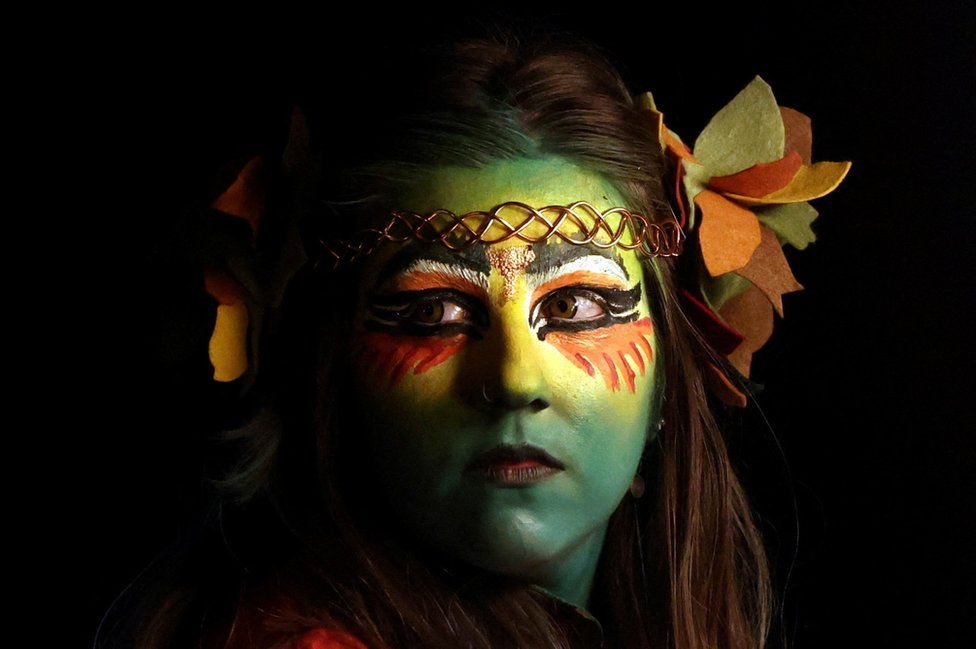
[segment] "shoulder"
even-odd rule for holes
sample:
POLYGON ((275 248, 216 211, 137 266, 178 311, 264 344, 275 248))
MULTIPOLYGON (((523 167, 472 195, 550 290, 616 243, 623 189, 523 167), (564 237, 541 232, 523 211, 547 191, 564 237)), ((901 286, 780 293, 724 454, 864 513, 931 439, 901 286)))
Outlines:
POLYGON ((291 644, 286 649, 369 649, 369 647, 356 637, 343 631, 319 627, 308 631, 298 638, 291 644))

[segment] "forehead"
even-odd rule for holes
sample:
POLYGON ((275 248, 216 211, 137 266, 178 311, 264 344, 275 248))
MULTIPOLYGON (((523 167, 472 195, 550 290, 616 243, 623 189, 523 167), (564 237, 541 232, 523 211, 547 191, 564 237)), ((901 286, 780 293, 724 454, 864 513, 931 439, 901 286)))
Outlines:
MULTIPOLYGON (((474 211, 489 210, 499 204, 514 201, 538 208, 550 205, 569 205, 577 201, 585 201, 602 212, 610 208, 625 206, 625 201, 615 187, 600 175, 582 168, 559 156, 516 158, 498 161, 480 168, 436 166, 396 197, 401 208, 423 214, 438 209, 447 209, 459 215, 474 211)), ((525 267, 526 272, 543 274, 571 264, 624 276, 630 284, 641 275, 637 252, 617 247, 603 248, 593 245, 573 245, 551 236, 545 242, 532 244, 532 259, 525 267)), ((463 268, 468 271, 489 275, 492 265, 486 246, 476 244, 461 250, 452 250, 442 245, 410 241, 404 244, 383 247, 370 262, 374 281, 380 282, 422 260, 463 268)), ((527 246, 526 242, 514 237, 489 247, 496 252, 508 248, 527 246)), ((487 239, 496 239, 505 234, 504 228, 496 225, 487 232, 487 239)))
POLYGON ((487 210, 498 204, 509 201, 518 201, 537 207, 551 204, 566 205, 576 201, 585 200, 601 210, 624 205, 623 199, 615 187, 600 175, 582 168, 559 156, 547 156, 538 158, 516 158, 498 161, 480 168, 448 166, 434 167, 397 197, 402 208, 424 213, 441 208, 448 209, 458 214, 479 210, 487 210))

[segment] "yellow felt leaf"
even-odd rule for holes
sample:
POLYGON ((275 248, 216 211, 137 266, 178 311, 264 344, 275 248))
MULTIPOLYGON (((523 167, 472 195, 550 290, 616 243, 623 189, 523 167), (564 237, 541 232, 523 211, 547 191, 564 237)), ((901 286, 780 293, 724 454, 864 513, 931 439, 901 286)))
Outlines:
POLYGON ((726 194, 726 196, 746 205, 778 204, 804 202, 821 197, 831 192, 841 183, 851 167, 851 161, 843 162, 821 162, 802 166, 789 184, 785 187, 762 197, 752 197, 735 194, 726 194))
POLYGON ((213 379, 220 382, 230 382, 244 374, 248 367, 247 351, 248 311, 245 303, 218 304, 214 330, 209 342, 209 357, 214 369, 213 379))
POLYGON ((710 275, 715 276, 742 268, 747 264, 760 244, 762 238, 759 221, 752 212, 731 202, 718 193, 703 189, 694 199, 702 214, 699 229, 699 241, 706 268, 710 275))

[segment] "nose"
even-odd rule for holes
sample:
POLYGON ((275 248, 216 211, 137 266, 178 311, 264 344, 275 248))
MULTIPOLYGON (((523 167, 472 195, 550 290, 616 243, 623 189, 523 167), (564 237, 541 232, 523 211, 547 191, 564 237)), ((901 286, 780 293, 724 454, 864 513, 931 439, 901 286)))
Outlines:
POLYGON ((526 409, 535 412, 548 408, 552 399, 540 347, 543 343, 533 333, 522 311, 505 310, 496 321, 497 327, 493 334, 497 337, 494 348, 497 354, 497 362, 494 371, 488 373, 482 390, 484 399, 492 408, 505 410, 526 409))

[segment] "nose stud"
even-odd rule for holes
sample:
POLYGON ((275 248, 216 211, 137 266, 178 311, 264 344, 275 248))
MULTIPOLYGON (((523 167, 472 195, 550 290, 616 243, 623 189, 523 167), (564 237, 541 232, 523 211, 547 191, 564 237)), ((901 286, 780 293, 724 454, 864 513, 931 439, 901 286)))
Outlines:
POLYGON ((488 396, 487 387, 487 381, 484 381, 482 387, 482 395, 486 403, 491 403, 495 400, 488 396))

